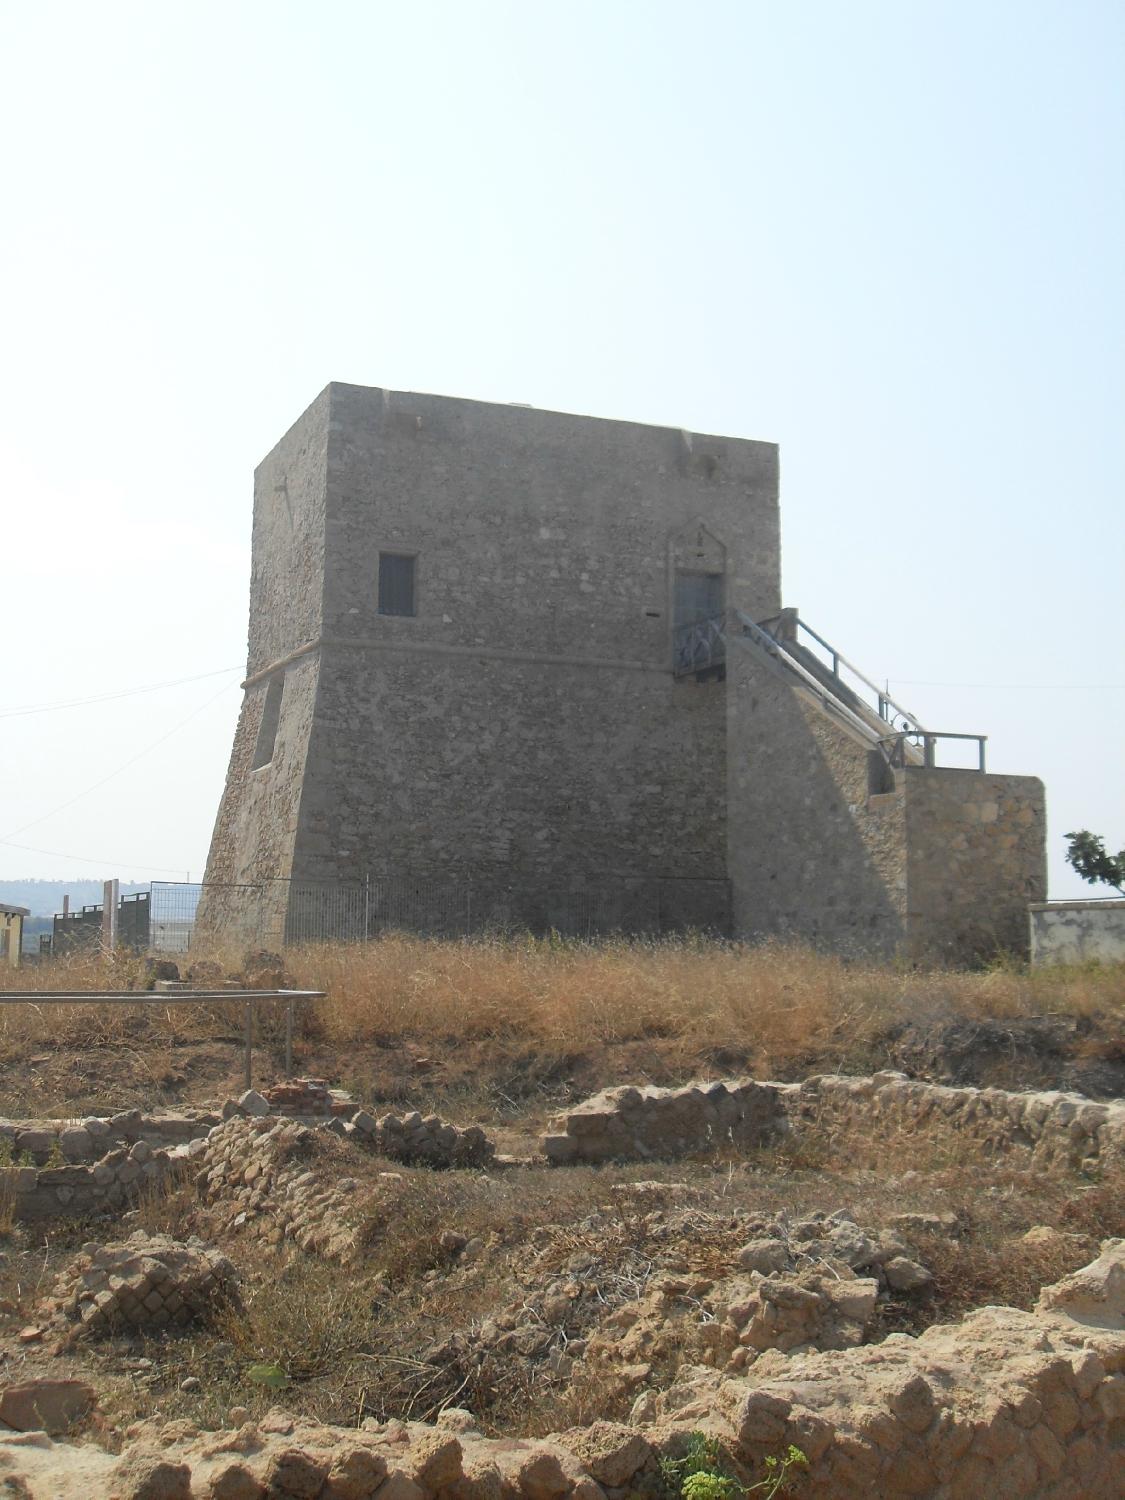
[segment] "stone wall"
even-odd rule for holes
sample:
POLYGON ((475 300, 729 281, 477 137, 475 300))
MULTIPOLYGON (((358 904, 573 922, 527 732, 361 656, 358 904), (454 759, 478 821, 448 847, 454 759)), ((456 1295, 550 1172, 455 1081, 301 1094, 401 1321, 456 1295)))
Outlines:
POLYGON ((1031 958, 1035 964, 1102 962, 1125 962, 1125 899, 1036 903, 1029 907, 1031 958))
POLYGON ((1094 1102, 1078 1094, 1057 1091, 1011 1092, 998 1089, 958 1088, 914 1080, 895 1072, 884 1072, 868 1077, 821 1076, 808 1079, 799 1086, 782 1086, 785 1107, 796 1130, 802 1122, 856 1129, 875 1137, 883 1133, 948 1131, 971 1138, 989 1154, 1015 1150, 1029 1151, 1034 1162, 1044 1165, 1089 1166, 1125 1158, 1125 1101, 1094 1102))
POLYGON ((194 1161, 196 1186, 201 1198, 225 1229, 243 1229, 276 1248, 289 1240, 305 1250, 343 1261, 351 1260, 357 1250, 355 1227, 373 1193, 347 1174, 346 1161, 331 1155, 335 1143, 330 1135, 294 1121, 266 1117, 249 1119, 233 1117, 213 1131, 194 1161))
POLYGON ((82 1119, 20 1121, 0 1119, 0 1142, 7 1142, 6 1153, 14 1160, 26 1158, 29 1165, 44 1166, 55 1156, 67 1164, 96 1162, 110 1149, 120 1146, 130 1147, 141 1139, 151 1147, 176 1145, 205 1136, 220 1119, 218 1114, 203 1110, 182 1114, 146 1114, 134 1109, 106 1117, 86 1117, 82 1119))
POLYGON ((381 651, 461 652, 469 671, 479 660, 561 656, 603 663, 613 679, 635 664, 667 671, 671 664, 670 565, 673 550, 704 554, 707 568, 725 563, 728 602, 760 618, 779 608, 778 454, 775 444, 551 411, 335 383, 331 387, 331 432, 328 449, 328 527, 324 634, 373 641, 381 651), (412 618, 379 615, 375 584, 380 550, 417 553, 417 614, 412 618))
POLYGON ((360 879, 362 872, 429 879, 470 876, 482 910, 497 905, 497 891, 511 887, 516 909, 603 878, 666 873, 703 882, 725 907, 725 717, 722 685, 674 681, 668 672, 511 662, 335 650, 324 655, 318 711, 318 759, 310 771, 297 842, 297 865, 307 878, 360 879))
POLYGON ((124 1241, 107 1244, 87 1243, 76 1258, 62 1271, 42 1310, 62 1324, 67 1333, 91 1336, 115 1332, 125 1328, 138 1328, 154 1334, 166 1327, 213 1319, 214 1315, 237 1303, 237 1275, 231 1262, 219 1251, 197 1239, 180 1240, 139 1231, 124 1241))
POLYGON ((1025 957, 1028 952, 1027 910, 1029 903, 1042 901, 1046 894, 1046 816, 1044 787, 1038 778, 994 775, 959 769, 909 767, 900 774, 905 780, 906 810, 909 957, 962 962, 1007 951, 1025 957))
POLYGON ((292 872, 292 850, 316 697, 318 661, 315 656, 286 660, 321 634, 329 400, 325 390, 261 464, 255 474, 251 598, 246 689, 208 859, 204 890, 196 920, 196 936, 212 943, 258 937, 276 942, 284 938, 285 890, 278 886, 263 892, 221 891, 219 887, 288 877, 292 872), (279 675, 284 684, 274 755, 269 763, 254 770, 255 751, 270 675, 279 675))
POLYGON ((555 1164, 635 1158, 660 1158, 714 1148, 728 1141, 750 1146, 761 1144, 784 1126, 785 1116, 781 1098, 782 1086, 741 1079, 728 1082, 704 1082, 676 1089, 622 1087, 607 1089, 552 1120, 542 1143, 545 1154, 555 1164))
MULTIPOLYGON (((720 540, 729 596, 760 612, 778 593, 776 450, 772 445, 481 403, 333 385, 324 628, 316 730, 297 841, 296 868, 307 878, 345 880, 385 874, 424 878, 469 872, 488 906, 497 905, 491 886, 514 887, 529 902, 595 878, 673 875, 711 882, 701 916, 706 925, 726 927, 725 695, 721 684, 677 681, 671 675, 671 559, 682 532, 706 526, 720 540), (381 549, 416 554, 416 616, 380 616, 375 583, 381 549)), ((686 892, 684 913, 666 913, 673 927, 696 917, 686 892)))
MULTIPOLYGON (((722 572, 727 601, 761 616, 779 606, 777 451, 771 444, 469 401, 333 384, 257 472, 252 609, 251 676, 208 866, 208 880, 238 883, 277 876, 345 882, 385 874, 414 880, 471 874, 490 910, 520 894, 513 920, 550 923, 547 897, 597 879, 648 882, 637 927, 729 926, 725 807, 725 692, 721 682, 676 681, 671 673, 674 564, 722 572), (380 550, 416 556, 416 615, 380 615, 376 588, 380 550), (272 665, 286 673, 277 751, 269 768, 249 769, 272 665), (323 567, 309 529, 316 519, 325 402, 323 567), (292 530, 284 496, 302 496, 292 530)), ((199 932, 217 927, 205 892, 199 932)))
POLYGON ((875 1495, 968 1500, 991 1494, 1025 1500, 1110 1500, 1121 1493, 1121 1446, 1125 1417, 1125 1242, 1112 1241, 1096 1263, 1046 1293, 1035 1313, 994 1306, 971 1313, 959 1324, 933 1326, 917 1338, 895 1333, 876 1345, 830 1353, 760 1355, 750 1380, 725 1380, 706 1372, 657 1398, 670 1421, 658 1443, 671 1444, 673 1432, 703 1426, 723 1436, 746 1466, 760 1472, 764 1459, 796 1444, 810 1460, 796 1476, 793 1493, 839 1500, 875 1495))
POLYGON ((722 578, 721 604, 761 620, 780 608, 777 448, 771 444, 504 405, 331 384, 256 471, 249 675, 194 935, 213 943, 257 932, 273 943, 285 940, 286 879, 346 884, 390 876, 405 886, 471 881, 487 920, 544 929, 567 892, 592 892, 586 927, 638 931, 695 927, 804 940, 845 953, 958 961, 1026 944, 1023 907, 1044 893, 1042 788, 1034 780, 912 768, 892 776, 872 743, 752 651, 731 642, 726 677, 676 678, 672 671, 676 570, 722 578), (414 614, 380 613, 377 576, 383 551, 414 559, 414 614), (272 760, 253 768, 270 683, 284 683, 272 760), (598 901, 598 881, 620 895, 598 901))
POLYGON ((884 1072, 868 1077, 816 1076, 801 1084, 761 1082, 745 1079, 693 1084, 680 1089, 618 1088, 605 1090, 551 1121, 541 1147, 553 1163, 673 1157, 729 1144, 760 1145, 781 1134, 807 1127, 854 1130, 869 1136, 954 1132, 979 1145, 984 1155, 1023 1150, 1038 1164, 1085 1168, 1125 1159, 1125 1102, 1097 1103, 1077 1094, 1054 1091, 1018 1093, 995 1089, 957 1088, 913 1080, 898 1072, 884 1072))
POLYGON ((190 1148, 181 1145, 169 1151, 152 1148, 140 1139, 129 1149, 121 1147, 109 1152, 93 1165, 70 1165, 54 1167, 17 1166, 0 1168, 0 1192, 9 1197, 15 1220, 26 1222, 62 1217, 76 1218, 111 1210, 119 1210, 146 1189, 155 1188, 165 1181, 183 1160, 190 1148))
POLYGON ((1046 894, 1045 795, 1039 779, 917 765, 891 770, 874 744, 753 647, 735 645, 729 654, 729 852, 736 933, 751 938, 779 936, 805 940, 840 952, 961 964, 1002 951, 1027 954, 1026 905, 1046 894))
POLYGON ((38 1435, 34 1443, 18 1442, 6 1454, 6 1472, 29 1493, 62 1493, 61 1475, 73 1482, 80 1454, 82 1493, 92 1500, 215 1497, 369 1500, 612 1500, 666 1492, 659 1461, 680 1458, 693 1432, 714 1436, 750 1484, 793 1443, 808 1461, 790 1473, 789 1495, 827 1500, 909 1496, 922 1500, 976 1500, 983 1494, 1014 1500, 1119 1500, 1125 1410, 1125 1243, 1111 1240, 1096 1262, 1044 1292, 1036 1311, 985 1307, 953 1325, 935 1325, 917 1338, 895 1333, 881 1343, 820 1353, 764 1351, 746 1378, 703 1366, 682 1368, 679 1383, 655 1398, 655 1418, 637 1415, 630 1424, 600 1421, 537 1439, 485 1438, 471 1413, 451 1407, 433 1425, 368 1419, 352 1430, 313 1423, 279 1409, 232 1430, 203 1432, 187 1422, 137 1424, 120 1457, 93 1443, 78 1448, 38 1435))
POLYGON ((752 939, 779 937, 807 941, 840 952, 891 956, 902 948, 906 935, 907 877, 905 802, 903 785, 884 791, 882 758, 867 739, 829 712, 754 647, 733 643, 728 653, 729 733, 729 854, 736 935, 752 939))

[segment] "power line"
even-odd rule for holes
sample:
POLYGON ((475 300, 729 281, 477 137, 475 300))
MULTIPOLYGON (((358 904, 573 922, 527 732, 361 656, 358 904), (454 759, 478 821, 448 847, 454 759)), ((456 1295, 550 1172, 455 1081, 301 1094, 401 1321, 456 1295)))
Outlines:
POLYGON ((1061 691, 1070 690, 1093 691, 1117 691, 1125 689, 1125 684, 1120 683, 1098 684, 1054 683, 976 683, 898 679, 891 679, 896 685, 905 686, 949 687, 953 688, 1008 689, 1023 691, 1061 691))
POLYGON ((177 733, 227 691, 232 684, 226 682, 217 692, 164 734, 129 759, 120 764, 106 776, 86 787, 47 813, 9 830, 7 834, 0 839, 0 843, 9 843, 11 834, 18 834, 51 818, 95 790, 99 789, 177 733))
POLYGON ((140 869, 165 873, 182 873, 184 867, 157 867, 135 861, 94 858, 18 844, 6 839, 0 839, 0 845, 59 858, 94 864, 107 869, 140 869))
POLYGON ((22 706, 0 712, 0 718, 31 715, 57 711, 125 698, 198 681, 218 675, 225 675, 242 669, 232 666, 178 679, 71 700, 61 700, 44 704, 22 706))

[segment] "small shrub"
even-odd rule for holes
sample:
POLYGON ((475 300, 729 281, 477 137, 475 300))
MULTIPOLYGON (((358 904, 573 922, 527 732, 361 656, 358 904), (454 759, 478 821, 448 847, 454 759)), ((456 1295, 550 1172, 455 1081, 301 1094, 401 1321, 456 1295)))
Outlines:
POLYGON ((794 1469, 807 1466, 808 1460, 802 1450, 791 1444, 782 1456, 769 1455, 764 1459, 764 1477, 749 1486, 742 1485, 729 1469, 718 1439, 696 1430, 690 1436, 683 1454, 678 1460, 666 1457, 661 1460, 661 1472, 667 1492, 678 1500, 739 1500, 751 1494, 761 1496, 763 1500, 772 1500, 786 1489, 794 1469))

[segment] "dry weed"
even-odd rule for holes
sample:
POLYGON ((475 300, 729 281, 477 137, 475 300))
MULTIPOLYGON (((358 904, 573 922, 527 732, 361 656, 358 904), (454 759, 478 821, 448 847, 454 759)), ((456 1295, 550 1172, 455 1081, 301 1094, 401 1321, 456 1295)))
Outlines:
MULTIPOLYGON (((327 990, 326 999, 302 1010, 301 1031, 305 1045, 344 1050, 358 1043, 392 1045, 406 1040, 447 1052, 462 1043, 484 1044, 545 1072, 564 1067, 577 1050, 658 1040, 669 1060, 680 1054, 685 1067, 710 1059, 713 1068, 791 1075, 803 1069, 857 1069, 879 1061, 880 1042, 919 1017, 1010 1020, 1043 1015, 1109 1019, 1105 1032, 1086 1045, 1099 1056, 1117 1056, 1125 1005, 1122 965, 1037 971, 1009 963, 978 972, 908 970, 891 964, 854 963, 804 948, 771 943, 755 947, 696 938, 585 943, 525 937, 439 941, 392 934, 365 945, 319 945, 288 950, 285 963, 299 987, 327 990)), ((0 1010, 0 1067, 39 1046, 92 1048, 167 1045, 191 1039, 237 1038, 242 1019, 236 1006, 40 1007, 30 1004, 0 1010)), ((143 988, 143 960, 90 952, 0 975, 0 988, 143 988)), ((257 1022, 266 1049, 280 1045, 284 1015, 263 1005, 257 1022)))

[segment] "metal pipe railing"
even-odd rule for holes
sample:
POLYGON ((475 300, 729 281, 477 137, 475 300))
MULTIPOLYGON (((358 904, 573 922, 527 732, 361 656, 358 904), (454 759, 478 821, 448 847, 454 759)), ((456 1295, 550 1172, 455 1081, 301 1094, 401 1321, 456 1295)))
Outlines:
MULTIPOLYGON (((848 658, 797 615, 794 621, 797 629, 802 630, 831 655, 833 676, 844 682, 840 672, 841 665, 863 684, 876 697, 876 711, 881 719, 893 725, 895 714, 907 724, 921 729, 921 722, 918 716, 907 710, 886 691, 874 682, 848 658)), ((781 617, 774 616, 764 623, 768 625, 781 617)))
POLYGON ((978 772, 986 772, 986 744, 988 736, 956 732, 915 730, 902 732, 885 738, 882 743, 896 747, 891 751, 891 765, 902 765, 906 764, 903 748, 906 742, 921 743, 924 767, 936 768, 936 743, 940 740, 959 740, 976 741, 978 748, 978 772))
POLYGON ((244 1005, 244 1075, 247 1090, 252 1087, 252 1059, 254 1003, 261 1000, 286 1000, 285 1064, 287 1077, 292 1075, 293 1051, 294 1009, 296 1000, 323 998, 326 992, 282 989, 252 990, 217 990, 119 991, 0 991, 0 1005, 28 1004, 39 1005, 59 1004, 120 1005, 142 1006, 193 1003, 235 1003, 244 1005))

